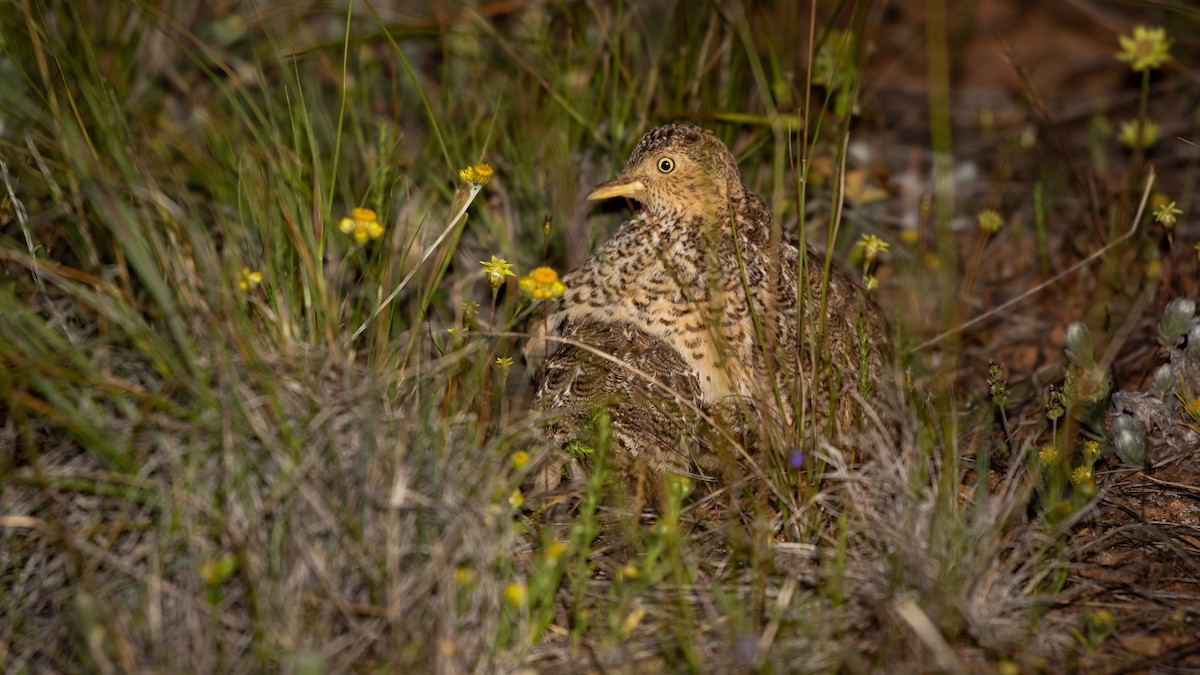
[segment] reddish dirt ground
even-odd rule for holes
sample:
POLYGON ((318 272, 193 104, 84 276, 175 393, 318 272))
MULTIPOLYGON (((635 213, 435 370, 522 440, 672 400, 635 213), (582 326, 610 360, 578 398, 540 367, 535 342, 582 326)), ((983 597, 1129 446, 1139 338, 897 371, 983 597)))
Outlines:
MULTIPOLYGON (((949 383, 967 399, 986 405, 988 364, 1003 364, 1014 396, 1007 413, 1018 438, 1046 425, 1041 393, 1049 384, 1062 385, 1065 365, 1063 331, 1071 321, 1085 320, 1096 336, 1097 350, 1117 390, 1147 390, 1152 372, 1162 361, 1156 328, 1164 305, 1175 296, 1198 297, 1196 208, 1192 205, 1200 149, 1187 141, 1196 139, 1199 71, 1193 70, 1200 42, 1181 28, 1195 25, 1195 19, 1128 3, 986 0, 963 7, 950 23, 950 98, 955 164, 972 169, 956 188, 957 213, 995 207, 1007 219, 1006 229, 985 241, 972 226, 958 232, 960 320, 980 316, 1054 278, 1051 284, 962 332, 949 383), (1140 80, 1115 58, 1119 36, 1138 25, 1164 25, 1176 39, 1171 64, 1152 79, 1149 114, 1161 127, 1160 140, 1145 156, 1158 177, 1153 189, 1179 201, 1184 211, 1172 237, 1147 216, 1134 236, 1080 269, 1056 278, 1128 229, 1142 188, 1129 180, 1132 154, 1113 139, 1117 122, 1137 115, 1140 80), (1039 189, 1046 209, 1044 252, 1032 232, 1039 189)), ((1096 464, 1097 505, 1072 531, 1065 544, 1073 560, 1060 597, 1044 618, 1085 631, 1085 618, 1104 610, 1116 620, 1113 635, 1092 652, 1081 647, 1048 669, 1106 673, 1200 671, 1200 448, 1156 449, 1147 468, 1129 467, 1110 455, 1096 464)), ((930 77, 923 46, 928 26, 920 3, 893 3, 881 21, 864 80, 863 113, 867 142, 880 151, 873 172, 890 182, 888 212, 894 224, 911 224, 922 193, 902 189, 906 179, 926 188, 930 163, 930 77)), ((918 244, 895 254, 892 280, 883 287, 895 303, 926 308, 905 319, 911 326, 938 325, 921 294, 900 283, 933 246, 931 233, 922 228, 918 244)), ((999 424, 989 431, 993 442, 1004 441, 999 424)), ((1051 440, 1045 431, 1034 442, 1051 440)))

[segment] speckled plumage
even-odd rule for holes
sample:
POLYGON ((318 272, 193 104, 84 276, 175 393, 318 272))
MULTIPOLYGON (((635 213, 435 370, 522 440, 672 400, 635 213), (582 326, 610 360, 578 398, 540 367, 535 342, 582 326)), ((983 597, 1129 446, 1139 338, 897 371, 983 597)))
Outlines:
POLYGON ((848 425, 856 408, 851 390, 859 383, 859 367, 865 358, 873 381, 883 370, 887 329, 879 310, 855 282, 834 267, 829 276, 823 344, 831 370, 840 374, 842 392, 830 407, 823 374, 813 396, 809 344, 818 325, 824 262, 809 250, 807 290, 818 301, 806 303, 798 322, 796 294, 800 254, 794 239, 784 234, 773 251, 770 213, 763 201, 743 186, 734 157, 714 134, 691 125, 666 125, 645 133, 619 176, 597 188, 588 199, 624 196, 640 202, 643 209, 628 221, 582 266, 564 277, 568 291, 548 317, 549 332, 612 355, 629 369, 568 343, 532 339, 526 353, 534 357, 549 347, 549 357, 540 372, 535 408, 563 413, 545 431, 548 442, 563 443, 603 405, 609 406, 615 439, 630 456, 646 459, 654 469, 686 470, 691 463, 706 464, 696 408, 707 414, 736 409, 739 398, 762 419, 791 420, 798 383, 807 423, 823 425, 833 408, 836 428, 848 425), (674 390, 672 396, 637 374, 648 375, 674 390), (865 320, 856 331, 855 317, 865 320))

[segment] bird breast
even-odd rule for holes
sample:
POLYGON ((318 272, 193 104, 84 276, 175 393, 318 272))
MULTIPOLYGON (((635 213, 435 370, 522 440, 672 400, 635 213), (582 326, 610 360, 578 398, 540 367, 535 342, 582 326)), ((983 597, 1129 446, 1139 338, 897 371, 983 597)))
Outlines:
POLYGON ((563 322, 603 321, 628 324, 672 347, 697 378, 703 403, 713 403, 731 395, 752 395, 753 384, 745 368, 757 359, 753 353, 753 328, 743 290, 723 282, 711 283, 706 278, 700 245, 685 233, 670 240, 655 233, 643 232, 631 237, 625 227, 582 267, 564 279, 568 287, 563 306, 551 320, 555 327, 563 322))

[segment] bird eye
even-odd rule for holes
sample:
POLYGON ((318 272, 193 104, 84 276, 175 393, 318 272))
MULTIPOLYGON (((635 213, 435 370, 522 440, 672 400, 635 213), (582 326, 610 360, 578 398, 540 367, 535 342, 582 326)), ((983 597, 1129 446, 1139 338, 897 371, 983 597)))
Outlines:
POLYGON ((659 159, 657 164, 659 171, 665 174, 671 172, 675 167, 675 161, 668 157, 664 157, 659 159))

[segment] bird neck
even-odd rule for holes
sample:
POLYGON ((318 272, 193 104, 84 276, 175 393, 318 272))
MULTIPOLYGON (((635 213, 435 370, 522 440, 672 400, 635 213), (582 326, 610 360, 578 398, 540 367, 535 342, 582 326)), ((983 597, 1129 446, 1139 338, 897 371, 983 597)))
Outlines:
POLYGON ((741 189, 734 191, 698 191, 688 195, 683 199, 675 199, 649 203, 644 205, 644 213, 653 221, 661 224, 669 230, 680 223, 702 222, 711 224, 722 223, 729 223, 746 199, 747 193, 741 189))

